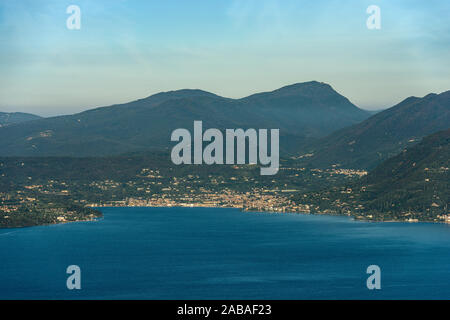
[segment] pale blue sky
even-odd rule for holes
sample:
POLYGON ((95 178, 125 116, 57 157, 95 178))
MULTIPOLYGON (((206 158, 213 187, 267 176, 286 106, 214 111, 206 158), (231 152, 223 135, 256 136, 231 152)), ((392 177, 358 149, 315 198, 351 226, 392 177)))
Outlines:
POLYGON ((0 0, 0 111, 24 111, 46 116, 73 113, 94 107, 130 101, 158 92, 184 88, 199 88, 229 97, 242 97, 256 92, 272 90, 288 84, 313 80, 327 82, 357 105, 369 109, 389 107, 411 95, 422 96, 428 93, 450 90, 450 1, 424 0, 328 0, 201 0, 158 0, 51 0, 47 1, 31 0, 0 0), (366 9, 371 3, 381 7, 381 30, 368 30, 366 26, 366 9), (73 3, 81 8, 81 30, 67 30, 66 25, 66 8, 73 3))

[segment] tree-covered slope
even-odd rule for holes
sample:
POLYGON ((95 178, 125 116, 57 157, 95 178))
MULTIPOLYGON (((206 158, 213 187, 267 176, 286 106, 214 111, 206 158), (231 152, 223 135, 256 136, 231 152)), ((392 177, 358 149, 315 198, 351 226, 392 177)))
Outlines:
POLYGON ((447 213, 450 200, 450 128, 427 137, 418 144, 405 150, 398 155, 385 161, 371 172, 362 180, 362 184, 366 186, 369 194, 366 206, 383 211, 405 211, 420 212, 425 215, 433 215, 433 213, 447 213))
POLYGON ((406 221, 410 220, 427 221, 450 221, 450 215, 449 209, 450 195, 450 128, 426 137, 419 143, 406 149, 398 155, 383 162, 366 176, 355 182, 337 187, 332 187, 316 192, 312 192, 295 200, 316 205, 323 211, 348 214, 365 219, 406 221))
POLYGON ((310 164, 314 166, 324 167, 338 164, 342 167, 371 169, 384 160, 398 154, 405 148, 417 143, 422 137, 450 127, 450 91, 439 94, 430 94, 422 98, 411 97, 391 108, 378 113, 358 124, 345 128, 322 139, 310 148, 309 152, 315 154, 308 159, 310 164))
POLYGON ((10 113, 0 112, 0 127, 23 122, 40 119, 41 117, 39 116, 27 113, 15 112, 10 113))

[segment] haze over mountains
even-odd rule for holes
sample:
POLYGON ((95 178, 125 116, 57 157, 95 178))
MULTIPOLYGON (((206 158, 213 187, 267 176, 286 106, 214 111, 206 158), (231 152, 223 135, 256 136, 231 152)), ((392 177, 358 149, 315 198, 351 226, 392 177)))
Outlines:
POLYGON ((357 107, 327 84, 312 81, 288 86, 269 92, 259 93, 240 99, 225 98, 205 91, 189 89, 159 93, 133 102, 94 109, 72 115, 46 118, 23 114, 8 114, 8 124, 0 128, 0 156, 108 156, 134 152, 163 151, 171 147, 170 133, 179 127, 192 130, 193 120, 203 120, 203 129, 210 128, 226 129, 231 128, 280 128, 280 151, 307 156, 299 160, 312 167, 328 167, 335 165, 346 168, 359 168, 370 169, 385 160, 400 153, 404 148, 416 144, 425 136, 450 127, 450 91, 439 94, 430 94, 422 98, 410 97, 393 107, 373 114, 357 107), (23 120, 35 120, 27 122, 18 122, 19 118, 23 120))
POLYGON ((404 148, 419 142, 425 136, 450 127, 450 90, 439 94, 430 94, 422 98, 412 97, 406 99, 397 105, 374 115, 360 123, 338 131, 322 139, 313 145, 307 150, 314 155, 308 158, 308 162, 314 166, 327 167, 337 163, 342 167, 370 169, 389 157, 399 154, 404 148))
POLYGON ((170 134, 174 129, 185 128, 192 130, 193 120, 203 120, 203 128, 217 128, 221 129, 232 128, 280 128, 281 150, 298 150, 305 140, 322 137, 334 131, 359 122, 369 117, 369 113, 357 107, 346 98, 336 92, 327 84, 313 81, 287 86, 273 91, 253 95, 240 99, 224 98, 211 93, 199 90, 183 90, 161 93, 129 103, 94 109, 72 115, 47 118, 36 121, 0 128, 0 156, 101 156, 148 150, 166 149, 171 145, 170 134))

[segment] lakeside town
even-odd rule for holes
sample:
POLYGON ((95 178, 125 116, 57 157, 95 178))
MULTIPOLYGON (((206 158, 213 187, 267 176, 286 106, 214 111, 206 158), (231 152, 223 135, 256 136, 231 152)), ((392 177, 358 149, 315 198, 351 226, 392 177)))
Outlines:
POLYGON ((420 213, 409 212, 376 212, 369 210, 360 200, 367 186, 351 185, 367 175, 367 171, 341 168, 334 166, 326 169, 301 167, 289 162, 280 167, 279 173, 275 176, 260 176, 256 165, 206 166, 194 173, 186 168, 156 164, 152 167, 142 166, 143 162, 137 161, 135 165, 123 158, 116 167, 127 171, 114 170, 92 167, 95 177, 88 173, 76 176, 72 171, 67 177, 66 166, 72 165, 58 162, 44 165, 48 167, 56 167, 51 176, 42 173, 42 163, 20 162, 1 163, 2 171, 0 182, 4 184, 0 190, 0 226, 33 225, 95 219, 102 213, 95 208, 108 207, 188 207, 235 208, 245 211, 288 213, 347 215, 363 220, 416 222, 420 221, 449 222, 450 218, 445 211, 430 215, 424 219, 417 218, 420 213), (13 185, 7 174, 14 174, 16 178, 13 185), (105 171, 98 173, 100 169, 105 171))
MULTIPOLYGON (((319 208, 308 203, 300 203, 292 200, 292 195, 306 190, 310 186, 291 184, 296 181, 312 181, 316 184, 320 179, 324 182, 340 181, 344 178, 362 177, 367 172, 356 170, 332 169, 328 170, 285 167, 277 178, 263 179, 257 174, 252 174, 252 170, 256 170, 255 166, 234 166, 229 170, 218 173, 178 175, 169 170, 145 168, 140 169, 137 175, 125 181, 118 179, 71 181, 55 178, 44 180, 30 176, 24 177, 24 182, 15 186, 4 187, 0 195, 0 218, 4 226, 15 225, 12 221, 19 219, 21 224, 61 223, 71 221, 95 219, 99 214, 94 208, 123 206, 168 207, 211 207, 236 208, 246 211, 281 212, 290 212, 305 213, 318 212, 319 208), (84 207, 82 216, 75 213, 84 207), (92 212, 84 212, 91 208, 92 212), (28 217, 34 217, 30 222, 28 217)), ((18 163, 19 168, 24 168, 24 163, 18 163)))
MULTIPOLYGON (((256 192, 237 193, 231 190, 224 190, 223 193, 204 192, 204 194, 198 194, 194 195, 186 194, 174 198, 164 196, 145 199, 139 198, 128 198, 121 200, 99 203, 93 203, 86 205, 93 208, 108 207, 186 207, 193 208, 197 207, 220 208, 234 208, 246 211, 277 213, 323 214, 330 215, 342 215, 351 216, 359 220, 374 221, 372 220, 391 222, 397 221, 410 222, 421 222, 416 218, 412 218, 412 212, 404 212, 403 219, 385 220, 375 219, 375 215, 354 215, 356 211, 364 210, 364 207, 360 205, 352 211, 349 209, 343 211, 339 211, 331 209, 322 209, 318 206, 313 204, 300 204, 293 201, 288 197, 275 193, 271 190, 253 190, 256 192)), ((433 222, 450 223, 450 215, 438 215, 433 222)), ((348 204, 337 201, 336 208, 342 208, 348 204)), ((295 192, 295 190, 280 190, 285 193, 295 192)))
MULTIPOLYGON (((256 189, 249 192, 240 193, 229 189, 226 189, 221 192, 216 192, 204 190, 204 193, 194 194, 181 194, 174 197, 165 195, 155 196, 148 198, 127 198, 123 200, 113 201, 101 203, 91 203, 86 206, 93 207, 204 207, 237 208, 246 211, 283 212, 311 213, 310 205, 306 204, 296 204, 286 196, 278 195, 274 190, 256 189)), ((294 192, 297 190, 281 190, 280 193, 289 193, 294 192)))

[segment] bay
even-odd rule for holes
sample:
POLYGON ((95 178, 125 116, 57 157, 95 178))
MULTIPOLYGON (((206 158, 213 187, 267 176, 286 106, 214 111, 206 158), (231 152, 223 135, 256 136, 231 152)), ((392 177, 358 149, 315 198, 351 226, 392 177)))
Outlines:
POLYGON ((92 222, 84 222, 16 229, 0 229, 0 299, 450 299, 450 226, 443 224, 419 223, 379 223, 355 221, 347 217, 242 212, 236 209, 200 208, 101 208, 105 218, 92 222), (66 267, 77 264, 81 269, 81 290, 68 290, 66 286, 66 267), (368 276, 366 270, 369 265, 378 265, 381 269, 381 290, 368 290, 366 284, 368 276))

